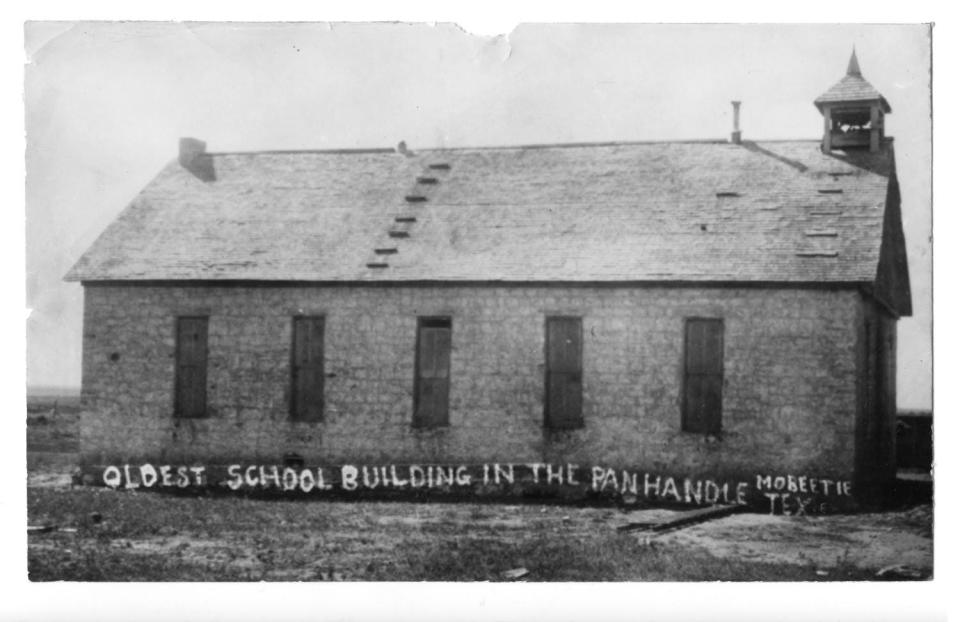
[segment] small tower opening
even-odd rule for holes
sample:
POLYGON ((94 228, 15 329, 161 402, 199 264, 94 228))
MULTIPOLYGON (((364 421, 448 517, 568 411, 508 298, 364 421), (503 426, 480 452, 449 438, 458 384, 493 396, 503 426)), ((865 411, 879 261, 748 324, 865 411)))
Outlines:
POLYGON ((868 82, 862 76, 855 50, 851 56, 845 76, 825 93, 816 99, 814 103, 821 112, 824 120, 824 132, 822 142, 822 150, 826 153, 834 149, 867 149, 878 152, 884 142, 884 115, 891 112, 891 108, 883 96, 868 82))

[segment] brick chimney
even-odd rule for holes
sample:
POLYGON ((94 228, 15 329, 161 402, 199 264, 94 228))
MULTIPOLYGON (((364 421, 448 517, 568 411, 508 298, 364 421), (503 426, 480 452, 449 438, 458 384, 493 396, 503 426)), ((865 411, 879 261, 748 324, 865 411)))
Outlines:
POLYGON ((198 139, 188 137, 180 138, 179 145, 179 153, 178 160, 181 166, 199 179, 206 182, 211 182, 216 180, 216 173, 213 164, 213 160, 211 156, 206 153, 206 143, 198 139))

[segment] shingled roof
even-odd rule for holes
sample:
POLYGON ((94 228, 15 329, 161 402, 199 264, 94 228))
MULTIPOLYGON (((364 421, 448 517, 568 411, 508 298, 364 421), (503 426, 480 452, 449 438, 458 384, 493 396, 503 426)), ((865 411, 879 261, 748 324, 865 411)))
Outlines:
POLYGON ((144 281, 479 282, 716 282, 873 283, 878 276, 893 145, 878 152, 822 153, 816 140, 733 144, 717 142, 629 143, 428 150, 402 154, 391 150, 236 153, 209 154, 205 174, 197 176, 173 161, 141 192, 72 269, 67 279, 83 281, 144 281))
POLYGON ((891 113, 891 107, 887 101, 876 88, 862 77, 855 50, 851 56, 845 76, 814 101, 815 106, 822 111, 825 104, 878 101, 885 113, 891 113))

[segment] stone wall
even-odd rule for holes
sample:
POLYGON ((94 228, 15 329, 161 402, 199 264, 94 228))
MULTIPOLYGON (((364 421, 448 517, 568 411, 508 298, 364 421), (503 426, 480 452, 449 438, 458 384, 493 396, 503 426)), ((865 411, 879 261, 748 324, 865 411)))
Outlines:
POLYGON ((430 463, 541 462, 619 465, 686 474, 806 473, 847 478, 853 473, 859 294, 851 290, 664 287, 627 288, 565 287, 208 287, 87 285, 86 289, 82 388, 86 407, 81 443, 85 463, 148 460, 222 462, 241 460, 282 462, 284 454, 299 453, 309 465, 354 462, 430 463), (719 438, 680 432, 684 317, 723 317, 725 329, 723 432, 719 438), (583 429, 553 433, 543 428, 545 316, 574 315, 583 317, 583 429), (417 316, 451 316, 453 328, 449 427, 430 431, 411 427, 417 316), (322 423, 289 421, 291 317, 299 313, 325 315, 326 411, 322 423), (178 421, 173 417, 175 317, 209 314, 208 419, 178 421))
POLYGON ((896 427, 897 423, 896 392, 896 320, 882 307, 867 297, 862 302, 858 326, 858 400, 856 434, 857 442, 855 480, 859 489, 867 491, 869 497, 879 497, 889 490, 896 477, 896 427))

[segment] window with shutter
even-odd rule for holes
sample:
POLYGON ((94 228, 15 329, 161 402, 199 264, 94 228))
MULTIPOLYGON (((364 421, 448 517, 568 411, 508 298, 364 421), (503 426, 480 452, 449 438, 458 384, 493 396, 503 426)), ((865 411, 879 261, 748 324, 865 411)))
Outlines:
POLYGON ((688 318, 685 323, 684 378, 682 429, 688 432, 708 434, 718 434, 721 429, 723 371, 723 321, 719 319, 688 318))
POLYGON ((546 324, 546 374, 545 425, 552 429, 575 429, 583 426, 582 411, 582 320, 577 317, 548 317, 546 324))
POLYGON ((207 416, 206 399, 207 369, 207 351, 208 317, 178 317, 176 324, 176 338, 175 403, 174 415, 180 418, 198 418, 207 416))
POLYGON ((452 339, 452 326, 450 318, 419 318, 418 325, 415 368, 414 414, 413 426, 424 428, 445 426, 449 424, 449 397, 450 381, 449 374, 452 339))
POLYGON ((290 409, 291 419, 303 421, 319 421, 323 419, 324 403, 324 334, 325 322, 323 316, 298 316, 293 318, 293 335, 291 369, 291 398, 290 409))

